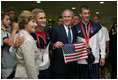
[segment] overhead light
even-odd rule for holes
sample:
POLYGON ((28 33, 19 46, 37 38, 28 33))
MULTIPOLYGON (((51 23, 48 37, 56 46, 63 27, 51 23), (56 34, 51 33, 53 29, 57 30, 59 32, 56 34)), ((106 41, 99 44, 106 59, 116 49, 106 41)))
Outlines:
POLYGON ((104 4, 103 0, 102 2, 101 0, 100 4, 104 4))
POLYGON ((72 7, 73 10, 77 8, 76 7, 72 7))
POLYGON ((49 21, 52 21, 52 19, 49 19, 49 21))
POLYGON ((96 12, 96 14, 99 14, 99 12, 96 12))
POLYGON ((41 3, 41 1, 36 1, 36 3, 41 3))

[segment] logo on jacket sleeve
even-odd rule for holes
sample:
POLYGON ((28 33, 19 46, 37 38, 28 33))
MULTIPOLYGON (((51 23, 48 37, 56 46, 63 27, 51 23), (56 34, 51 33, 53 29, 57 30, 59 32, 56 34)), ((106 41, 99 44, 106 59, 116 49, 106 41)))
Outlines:
POLYGON ((81 33, 81 30, 79 30, 78 33, 81 33))
POLYGON ((93 33, 93 28, 91 28, 91 33, 93 33))

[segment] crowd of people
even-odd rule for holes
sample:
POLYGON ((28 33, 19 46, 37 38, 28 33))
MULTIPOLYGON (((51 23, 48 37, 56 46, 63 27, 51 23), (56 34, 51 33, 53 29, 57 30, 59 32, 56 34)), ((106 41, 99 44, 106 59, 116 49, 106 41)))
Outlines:
POLYGON ((81 6, 78 15, 74 15, 74 13, 72 10, 66 9, 62 12, 62 15, 58 17, 57 22, 57 24, 52 28, 50 28, 46 22, 47 22, 45 11, 41 9, 37 8, 36 8, 32 10, 23 10, 19 15, 17 19, 15 19, 15 9, 12 8, 1 12, 1 78, 4 79, 93 79, 106 78, 106 72, 105 68, 109 69, 108 70, 107 74, 110 74, 112 79, 117 79, 117 23, 114 23, 109 32, 108 32, 107 28, 101 25, 101 21, 99 16, 94 16, 92 21, 91 19, 90 21, 90 9, 86 6, 81 6), (88 57, 88 59, 87 59, 65 63, 62 48, 65 44, 72 44, 77 42, 84 42, 86 45, 88 57), (93 56, 92 60, 90 59, 91 57, 89 56, 93 56))

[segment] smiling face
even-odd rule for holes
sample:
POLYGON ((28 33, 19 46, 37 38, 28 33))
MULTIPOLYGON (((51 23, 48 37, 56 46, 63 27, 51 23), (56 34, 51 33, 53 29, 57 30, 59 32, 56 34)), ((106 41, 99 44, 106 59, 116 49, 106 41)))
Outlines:
POLYGON ((88 9, 82 9, 82 13, 80 13, 80 15, 82 19, 83 22, 88 23, 90 19, 90 10, 88 9))
POLYGON ((35 19, 31 19, 25 26, 25 30, 30 33, 36 32, 35 31, 36 25, 37 27, 36 20, 35 19))
POLYGON ((63 22, 66 26, 70 26, 72 22, 72 12, 68 11, 66 11, 64 12, 62 18, 63 16, 63 22))
POLYGON ((46 16, 44 12, 40 12, 42 13, 38 13, 36 17, 36 21, 37 25, 41 27, 45 27, 46 25, 46 20, 47 22, 46 17, 46 16))

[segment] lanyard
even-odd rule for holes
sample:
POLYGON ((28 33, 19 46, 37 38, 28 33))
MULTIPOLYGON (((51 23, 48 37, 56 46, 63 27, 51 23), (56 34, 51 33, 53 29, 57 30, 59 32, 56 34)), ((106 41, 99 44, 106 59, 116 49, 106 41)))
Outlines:
POLYGON ((6 28, 2 27, 1 28, 5 31, 7 31, 6 28))
POLYGON ((90 27, 90 21, 89 23, 88 32, 88 36, 85 35, 85 31, 83 27, 82 23, 81 21, 81 26, 85 39, 87 44, 89 44, 89 39, 90 27))
MULTIPOLYGON (((41 47, 40 42, 37 31, 36 30, 36 34, 39 47, 41 53, 41 47)), ((46 35, 43 31, 44 39, 44 46, 45 48, 45 44, 46 36, 45 38, 46 35)), ((42 61, 43 63, 44 52, 43 50, 42 61)))

